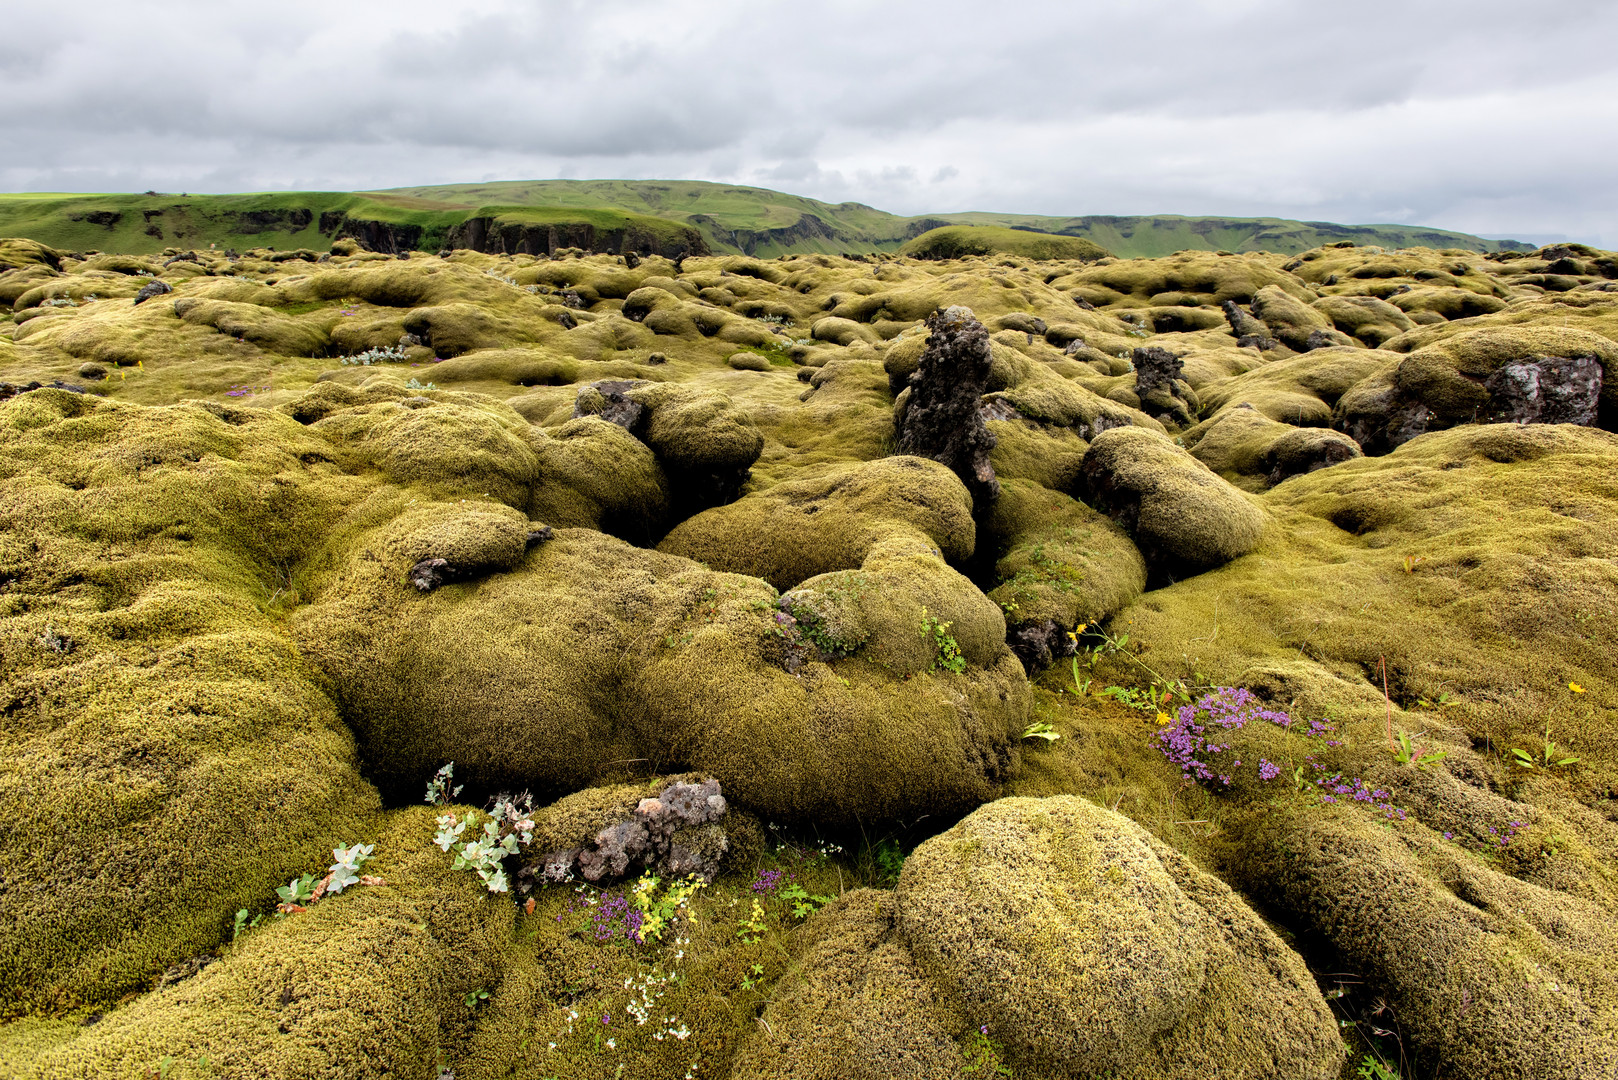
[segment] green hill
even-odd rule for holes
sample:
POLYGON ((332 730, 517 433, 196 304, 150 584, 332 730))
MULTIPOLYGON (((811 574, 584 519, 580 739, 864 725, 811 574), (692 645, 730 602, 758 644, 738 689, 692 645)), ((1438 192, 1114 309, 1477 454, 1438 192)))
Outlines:
POLYGON ((1070 259, 1091 261, 1106 257, 1110 252, 1089 240, 1021 229, 982 225, 951 225, 929 230, 899 248, 901 254, 924 259, 946 259, 1002 253, 1013 254, 1035 259, 1070 259))
POLYGON ((457 227, 484 218, 481 236, 512 236, 508 226, 525 225, 522 244, 607 248, 628 243, 638 250, 730 252, 769 257, 787 253, 894 251, 930 230, 953 225, 984 226, 1087 240, 1122 257, 1156 256, 1186 249, 1294 253, 1346 239, 1363 245, 1451 247, 1477 251, 1528 250, 1533 246, 1432 229, 1392 225, 1343 225, 1269 218, 1184 217, 1175 215, 1058 217, 971 212, 903 217, 854 202, 834 204, 766 189, 695 181, 537 180, 404 188, 366 192, 273 192, 224 195, 23 193, 0 195, 0 235, 32 238, 57 248, 143 254, 176 247, 323 249, 345 235, 381 251, 436 250, 450 242, 457 227))

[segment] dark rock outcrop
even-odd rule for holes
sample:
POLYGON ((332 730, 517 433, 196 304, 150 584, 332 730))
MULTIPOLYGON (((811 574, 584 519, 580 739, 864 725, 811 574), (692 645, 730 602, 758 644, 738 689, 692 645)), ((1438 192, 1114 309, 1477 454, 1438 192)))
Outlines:
POLYGON ((634 433, 641 426, 646 414, 645 406, 627 397, 626 392, 645 383, 640 380, 605 380, 583 386, 576 396, 573 419, 594 416, 634 433))
POLYGON ((979 407, 991 369, 990 335, 968 307, 956 306, 935 313, 926 320, 931 335, 917 367, 897 403, 895 417, 896 452, 929 458, 949 466, 972 493, 976 510, 980 512, 999 495, 1000 487, 988 456, 997 442, 984 423, 979 407))
POLYGON ((421 226, 412 224, 399 224, 365 219, 349 218, 345 216, 338 229, 335 239, 354 239, 364 250, 394 255, 416 249, 424 231, 421 226))
POLYGON ((1603 368, 1594 356, 1570 357, 1547 357, 1529 362, 1507 364, 1496 370, 1483 384, 1491 399, 1491 419, 1497 422, 1528 423, 1566 423, 1588 426, 1595 424, 1603 381, 1603 368))
POLYGON ((621 878, 633 868, 655 868, 676 877, 691 875, 710 881, 719 872, 721 859, 732 849, 729 835, 718 824, 730 810, 716 778, 670 782, 656 796, 630 801, 626 788, 585 791, 562 800, 539 815, 540 835, 535 841, 555 843, 560 835, 584 827, 589 834, 573 837, 571 846, 548 848, 517 872, 517 885, 520 892, 529 892, 542 883, 558 883, 581 877, 592 882, 621 878))
POLYGON ((1193 424, 1198 410, 1193 391, 1183 380, 1183 362, 1175 354, 1161 347, 1149 346, 1133 349, 1132 360, 1136 374, 1135 391, 1143 411, 1157 419, 1185 428, 1193 424))
POLYGON ((172 287, 162 280, 154 278, 139 290, 133 302, 137 306, 152 298, 173 292, 172 287))

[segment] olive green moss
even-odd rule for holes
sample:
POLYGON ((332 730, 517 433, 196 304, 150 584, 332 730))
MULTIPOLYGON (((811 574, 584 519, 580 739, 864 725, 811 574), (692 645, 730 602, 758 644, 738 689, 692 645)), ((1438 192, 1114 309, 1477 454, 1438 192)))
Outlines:
POLYGON ((1086 454, 1083 466, 1085 500, 1121 523, 1157 570, 1173 573, 1205 570, 1245 555, 1257 546, 1265 530, 1266 516, 1241 493, 1163 435, 1139 428, 1115 428, 1097 435, 1086 454))
MULTIPOLYGON (((38 1057, 33 1075, 43 1080, 113 1077, 142 1078, 167 1067, 171 1076, 301 1077, 431 1075, 443 1051, 464 1043, 475 1017, 462 998, 470 991, 497 985, 514 947, 514 908, 508 898, 490 895, 473 874, 452 869, 450 858, 432 844, 434 810, 421 806, 392 815, 384 827, 362 837, 376 846, 375 858, 363 867, 384 884, 359 884, 246 933, 200 972, 110 1013, 71 1041, 38 1057)), ((319 873, 325 865, 312 858, 309 865, 319 873)))
MULTIPOLYGON (((1268 363, 1198 390, 1204 417, 1209 419, 1228 409, 1246 404, 1274 421, 1301 427, 1325 427, 1331 424, 1333 406, 1351 387, 1397 363, 1395 355, 1382 350, 1328 348, 1268 363)), ((1184 436, 1188 445, 1194 445, 1199 433, 1193 429, 1184 436)))
POLYGON ((1271 813, 1250 827, 1269 836, 1236 856, 1235 877, 1257 897, 1290 913, 1303 926, 1326 937, 1349 969, 1371 977, 1421 1051, 1456 1075, 1571 1079, 1601 1075, 1618 1062, 1618 1028, 1613 1021, 1618 985, 1610 927, 1614 909, 1610 890, 1602 903, 1533 885, 1493 868, 1429 830, 1389 832, 1363 813, 1345 809, 1323 813, 1271 813))
POLYGON ((896 903, 891 893, 870 889, 850 891, 816 917, 806 931, 801 962, 773 996, 763 1015, 763 1032, 740 1053, 731 1076, 761 1080, 790 1076, 818 1080, 909 1078, 916 1080, 964 1080, 969 1062, 955 1038, 966 1025, 942 1001, 894 931, 896 903))
POLYGON ((643 545, 662 533, 668 510, 669 482, 653 451, 622 428, 592 415, 570 421, 549 432, 531 432, 530 442, 539 462, 527 512, 536 520, 555 526, 594 528, 643 545))
POLYGON ((1110 253, 1096 243, 1085 239, 983 225, 953 225, 928 230, 899 248, 901 254, 920 259, 942 260, 999 254, 1010 254, 1038 260, 1074 260, 1088 262, 1107 257, 1110 253))
MULTIPOLYGON (((590 530, 568 529, 530 551, 515 571, 419 593, 401 582, 418 549, 402 521, 361 539, 326 596, 293 620, 300 645, 325 673, 379 782, 387 791, 412 792, 442 761, 455 760, 476 783, 562 793, 626 760, 648 760, 663 770, 681 766, 716 776, 740 804, 778 817, 869 818, 963 806, 990 796, 1015 759, 1012 740, 1027 709, 1019 665, 1004 646, 1001 612, 921 542, 885 541, 868 554, 861 572, 870 583, 849 601, 869 643, 864 653, 832 669, 815 663, 796 676, 788 671, 773 590, 761 580, 700 569, 689 560, 634 548, 590 530), (936 646, 923 631, 924 606, 937 621, 950 622, 967 666, 962 674, 936 669, 936 646), (918 685, 950 686, 949 695, 916 695, 918 685), (806 744, 818 747, 815 762, 801 759, 806 744)), ((809 579, 799 589, 823 589, 823 579, 809 579)))
POLYGON ((1342 1062, 1341 1043, 1332 1017, 1302 961, 1230 889, 1123 817, 1077 797, 1009 798, 979 809, 953 828, 918 847, 905 864, 896 893, 899 933, 929 978, 968 1015, 1000 1035, 1014 1061, 1045 1075, 1171 1077, 1335 1077, 1342 1062))
POLYGON ((902 456, 830 470, 815 479, 782 483, 685 520, 659 546, 659 550, 691 559, 715 569, 762 578, 778 589, 787 589, 817 574, 860 568, 875 545, 902 535, 926 541, 952 563, 963 563, 973 555, 976 531, 969 492, 947 467, 926 459, 902 456))
POLYGON ((10 1015, 101 1007, 145 986, 171 964, 217 947, 234 911, 373 820, 377 797, 358 775, 352 739, 272 615, 303 587, 298 568, 346 495, 357 496, 364 487, 321 462, 320 443, 290 419, 266 413, 219 415, 191 404, 150 410, 60 391, 40 391, 0 404, 4 467, 0 490, 4 543, 3 647, 8 709, 0 798, 9 835, 3 862, 3 1010, 10 1015))
MULTIPOLYGON (((0 818, 17 838, 0 864, 5 999, 4 1068, 58 1053, 82 1074, 140 1068, 155 1031, 173 1029, 178 1071, 216 998, 179 1020, 164 1002, 238 959, 224 944, 235 909, 266 910, 275 885, 323 864, 335 844, 381 837, 377 798, 410 803, 447 759, 476 796, 531 787, 556 813, 646 775, 700 768, 768 822, 878 836, 921 818, 916 840, 998 795, 1087 795, 1258 899, 1317 970, 1366 977, 1331 1005, 1343 1017, 1398 1030, 1415 1076, 1533 1074, 1512 980, 1548 971, 1559 988, 1521 999, 1575 1072, 1602 1068, 1613 1025, 1606 952, 1588 929, 1611 919, 1618 838, 1604 811, 1618 782, 1611 707, 1613 436, 1593 429, 1471 427, 1465 402, 1502 362, 1594 354, 1610 374, 1618 325, 1610 256, 1569 245, 1518 258, 1332 246, 1299 256, 1184 254, 1153 260, 686 258, 418 256, 401 261, 343 244, 327 259, 265 249, 181 259, 37 252, 0 273, 0 381, 73 382, 89 394, 36 391, 0 404, 0 621, 9 770, 0 770, 0 818), (946 304, 968 304, 994 333, 986 418, 1005 495, 979 522, 892 455, 892 412, 926 340, 919 321, 946 304), (1156 715, 1096 694, 1162 678, 1249 687, 1272 707, 1334 724, 1341 745, 1263 724, 1232 732, 1233 784, 1189 787, 1155 748, 1156 715), (1126 652, 1085 651, 1029 683, 1004 641, 1023 621, 1066 626, 1098 618, 1126 652), (1408 820, 1381 825, 1331 811, 1290 779, 1309 756, 1387 789, 1408 820), (1150 343, 1184 364, 1184 452, 1135 404, 1131 351, 1150 343), (1347 416, 1414 403, 1452 427, 1375 458, 1354 458, 1347 416), (1225 514, 1264 522, 1247 555, 1142 594, 1142 561, 1161 585, 1192 569, 1138 521, 1199 549, 1228 541, 1225 514), (596 381, 629 379, 644 414, 627 429, 588 415, 596 381), (1219 305, 1255 303, 1313 350, 1264 347, 1265 325, 1219 305), (429 594, 404 580, 419 559, 442 558, 456 573, 429 594), (1391 722, 1442 761, 1400 766, 1389 749, 1391 722), (1572 765, 1521 769, 1510 750, 1541 750, 1547 734, 1572 765), (150 273, 175 291, 135 306, 150 273), (1057 742, 1018 738, 1032 721, 1051 724, 1057 742), (1286 770, 1267 785, 1251 769, 1260 756, 1286 770), (1512 842, 1487 846, 1505 821, 1525 822, 1512 842), (733 367, 738 348, 773 362, 733 367)), ((974 970, 925 966, 893 903, 803 926, 773 899, 758 942, 740 938, 752 891, 739 869, 702 892, 676 996, 688 1039, 627 1033, 615 1057, 566 1024, 566 1008, 621 1012, 627 979, 676 963, 677 946, 603 945, 580 930, 573 889, 546 890, 479 977, 488 1001, 429 1006, 399 987, 454 983, 374 937, 379 1008, 340 1030, 394 1033, 382 1067, 427 1076, 440 1062, 469 1076, 675 1076, 753 1070, 964 1072, 981 1034, 953 986, 974 970)), ((1243 973, 1182 1031, 1248 1032, 1230 1006, 1293 985, 1284 974, 1243 973)), ((278 1031, 250 1054, 287 1074, 343 1067, 278 1031)), ((1231 1042, 1196 1034, 1158 1045, 1221 1076, 1231 1042)), ((995 1055, 1022 1074, 1053 1075, 1008 1027, 990 1026, 995 1055)), ((794 871, 823 896, 858 883, 853 861, 794 871)), ((296 938, 277 962, 310 963, 328 945, 296 938)), ((992 908, 956 899, 950 917, 965 926, 992 908)), ((1060 963, 1026 975, 1060 986, 1060 963)), ((321 1005, 360 1011, 346 989, 321 1005)), ((1048 1041, 1080 1037, 1033 1021, 1048 1041)), ((1169 874, 1187 897, 1201 877, 1169 874)))
POLYGON ((1242 404, 1221 412, 1197 430, 1198 437, 1191 449, 1192 455, 1224 479, 1245 490, 1261 491, 1288 477, 1322 467, 1336 459, 1363 456, 1359 445, 1346 435, 1329 429, 1293 426, 1274 421, 1256 409, 1242 404))
POLYGON ((987 595, 1004 609, 1008 623, 1019 624, 1053 620, 1065 628, 1103 619, 1139 597, 1146 585, 1146 566, 1139 552, 1115 522, 1068 496, 1023 480, 1008 479, 984 522, 984 540, 998 555, 994 568, 995 586, 987 595))

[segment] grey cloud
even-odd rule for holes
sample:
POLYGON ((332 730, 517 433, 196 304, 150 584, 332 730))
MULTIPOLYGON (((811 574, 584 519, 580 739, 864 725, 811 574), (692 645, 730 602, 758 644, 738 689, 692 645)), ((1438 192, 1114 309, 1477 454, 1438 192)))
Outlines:
POLYGON ((1607 206, 1618 153, 1607 138, 1618 100, 1618 5, 1592 0, 1545 6, 1482 0, 1463 6, 1429 0, 1328 5, 1279 0, 975 4, 827 0, 807 16, 802 5, 714 0, 441 4, 421 2, 257 5, 171 4, 154 9, 84 0, 69 23, 39 5, 10 15, 0 50, 1 185, 17 189, 368 187, 549 174, 750 178, 808 194, 914 212, 972 208, 1033 212, 1278 213, 1355 220, 1398 214, 1464 229, 1618 235, 1618 211, 1607 206))

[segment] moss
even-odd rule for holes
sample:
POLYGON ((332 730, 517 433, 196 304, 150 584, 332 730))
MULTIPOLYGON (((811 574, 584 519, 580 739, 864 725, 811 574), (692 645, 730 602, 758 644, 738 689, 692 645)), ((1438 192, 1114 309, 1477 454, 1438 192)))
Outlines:
POLYGON ((1618 608, 1618 582, 1606 567, 1612 545, 1602 526, 1617 495, 1611 477, 1618 437, 1590 429, 1487 424, 1421 436, 1384 457, 1359 459, 1290 480, 1261 497, 1281 526, 1247 559, 1147 596, 1118 617, 1168 676, 1198 671, 1218 685, 1248 685, 1260 676, 1272 683, 1275 699, 1312 714, 1332 707, 1373 746, 1386 744, 1379 664, 1385 658, 1395 705, 1413 709, 1417 700, 1446 694, 1466 705, 1438 716, 1395 711, 1394 724, 1414 733, 1438 723, 1497 755, 1512 746, 1534 746, 1550 720, 1557 742, 1581 756, 1580 791, 1603 791, 1618 780, 1618 745, 1611 737, 1607 687, 1617 678, 1602 629, 1618 608), (1278 663, 1297 669, 1283 679, 1260 674, 1278 663), (1589 691, 1574 695, 1570 681, 1589 691))
POLYGON ((1191 450, 1192 455, 1222 477, 1247 490, 1263 490, 1287 478, 1361 456, 1360 446, 1346 435, 1327 429, 1294 427, 1271 420, 1253 408, 1240 405, 1222 412, 1199 430, 1200 437, 1191 450))
POLYGON ((1237 876, 1257 896, 1290 912, 1309 930, 1324 936, 1353 969, 1372 978, 1419 1051, 1465 1076, 1571 1077, 1598 1074, 1618 1053, 1618 1035, 1609 1019, 1618 988, 1614 979, 1609 908, 1527 884, 1495 870, 1423 829, 1423 835, 1389 832, 1351 809, 1325 814, 1270 814, 1251 826, 1271 833, 1270 843, 1252 845, 1238 861, 1237 876))
POLYGON ((1419 313, 1436 314, 1446 320, 1457 320, 1495 313, 1506 308, 1506 302, 1500 298, 1460 288, 1426 287, 1411 290, 1391 297, 1391 304, 1412 318, 1419 313))
POLYGON ((1033 259, 1092 261, 1109 256, 1105 249, 1089 240, 990 226, 952 225, 929 230, 909 241, 900 249, 902 254, 919 259, 956 259, 1005 253, 1033 259))
POLYGON ((527 512, 537 520, 559 527, 583 527, 596 529, 645 545, 663 533, 668 511, 668 481, 653 452, 623 428, 590 415, 567 422, 552 432, 531 435, 531 443, 538 459, 537 477, 527 512))
POLYGON ((1057 283, 1096 305, 1145 306, 1164 294, 1175 294, 1176 302, 1190 296, 1203 303, 1217 306, 1230 299, 1241 304, 1251 303, 1262 288, 1274 286, 1294 296, 1312 298, 1307 287, 1274 264, 1279 261, 1262 255, 1217 256, 1212 254, 1187 252, 1164 260, 1118 260, 1057 279, 1057 283))
POLYGON ((700 570, 686 560, 627 547, 598 533, 561 529, 512 572, 419 595, 398 583, 410 560, 407 531, 394 525, 362 539, 325 600, 301 612, 293 625, 302 646, 327 675, 384 790, 409 793, 445 760, 455 760, 478 785, 569 791, 625 760, 645 759, 716 775, 737 802, 781 820, 813 815, 831 822, 972 804, 990 795, 1015 756, 1010 744, 1027 706, 1020 668, 1004 647, 999 610, 929 551, 877 547, 863 564, 872 588, 860 601, 860 618, 870 634, 869 660, 831 670, 815 664, 800 677, 783 670, 772 590, 760 580, 700 570), (951 622, 969 666, 964 674, 930 673, 935 656, 920 631, 922 607, 951 622), (954 688, 951 699, 915 693, 934 681, 954 688), (801 759, 805 744, 819 747, 816 761, 801 759), (897 676, 919 672, 920 682, 901 683, 897 676))
POLYGON ((1084 500, 1124 525, 1156 573, 1195 573, 1239 557, 1256 548, 1265 528, 1265 516, 1240 493, 1162 435, 1136 428, 1117 428, 1098 435, 1087 452, 1082 468, 1084 500))
POLYGON ((9 726, 0 801, 10 835, 0 875, 15 885, 4 890, 3 1009, 8 1014, 96 1009, 146 985, 170 964, 217 947, 235 911, 371 820, 378 803, 358 775, 352 740, 269 614, 301 586, 300 566, 343 498, 364 488, 315 463, 321 444, 288 418, 247 411, 227 422, 194 405, 150 410, 57 391, 37 391, 0 405, 0 437, 6 445, 0 511, 4 515, 6 695, 28 722, 9 726), (95 865, 95 875, 65 873, 75 865, 95 865))
POLYGON ((1052 619, 1065 629, 1104 618, 1136 599, 1145 588, 1146 568, 1137 549, 1111 520, 1065 495, 1019 480, 1004 480, 1001 497, 984 523, 985 540, 999 554, 994 566, 995 587, 987 595, 1004 609, 1008 623, 1021 624, 1052 619))
POLYGON ((965 1024, 949 1022, 947 1008, 893 931, 895 902, 890 894, 872 889, 852 890, 819 914, 806 932, 802 958, 791 977, 781 983, 763 1013, 763 1033, 744 1048, 730 1075, 735 1079, 789 1077, 828 1079, 905 1077, 921 1080, 965 1080, 967 1062, 952 1035, 965 1024))
POLYGON ((1335 1022, 1304 964, 1237 896, 1127 819, 1072 796, 1044 799, 1006 799, 978 810, 950 830, 922 844, 906 861, 898 886, 899 932, 930 979, 972 1017, 1001 1035, 1013 1060, 1027 1068, 1071 1077, 1102 1072, 1141 1077, 1265 1076, 1335 1077, 1343 1059, 1335 1022))
POLYGON ((859 568, 877 543, 898 537, 910 537, 937 548, 951 562, 962 563, 971 557, 976 539, 969 494, 948 468, 926 459, 903 456, 825 471, 819 478, 783 483, 689 519, 673 530, 659 548, 725 571, 761 578, 784 590, 820 573, 859 568))
POLYGON ((196 1063, 205 1055, 212 1067, 236 1075, 291 1077, 425 1075, 435 1067, 444 1048, 456 1048, 469 1034, 471 1015, 462 998, 468 991, 497 985, 513 946, 514 909, 507 899, 490 896, 474 876, 451 868, 450 860, 431 843, 434 810, 422 807, 397 813, 375 839, 376 856, 364 869, 387 883, 352 886, 297 913, 250 932, 200 973, 111 1013, 74 1040, 38 1058, 34 1074, 41 1078, 144 1077, 166 1058, 178 1063, 174 1075, 207 1075, 196 1063))
POLYGON ((1414 326, 1401 307, 1370 296, 1324 296, 1311 305, 1329 319, 1336 329, 1358 339, 1369 347, 1375 348, 1414 326))

